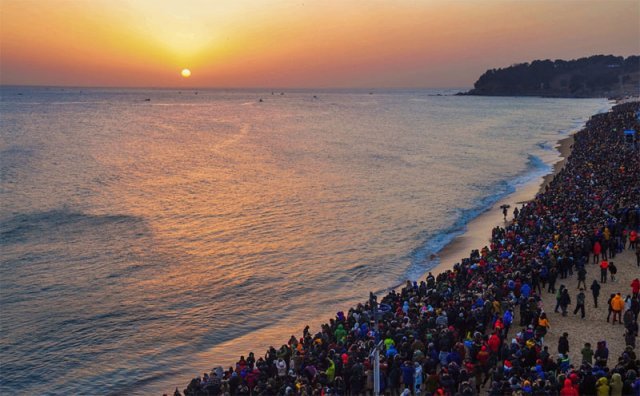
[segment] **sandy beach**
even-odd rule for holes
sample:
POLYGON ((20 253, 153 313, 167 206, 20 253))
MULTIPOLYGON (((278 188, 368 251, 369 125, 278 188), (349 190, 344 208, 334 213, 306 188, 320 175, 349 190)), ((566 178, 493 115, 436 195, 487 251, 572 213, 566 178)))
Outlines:
MULTIPOLYGON (((609 364, 614 366, 617 359, 625 349, 624 332, 624 327, 621 323, 614 324, 606 322, 608 311, 607 300, 610 294, 620 292, 623 298, 631 293, 630 285, 633 279, 640 276, 640 269, 636 264, 636 257, 634 251, 627 249, 609 261, 614 261, 618 269, 615 282, 602 283, 598 303, 598 308, 594 308, 593 300, 590 290, 584 290, 587 297, 585 307, 586 314, 585 319, 580 319, 580 313, 573 315, 577 293, 577 278, 575 274, 564 280, 558 279, 557 288, 563 283, 569 290, 572 301, 568 314, 565 318, 559 313, 553 313, 556 302, 555 294, 543 290, 542 297, 543 310, 548 314, 550 322, 550 328, 544 340, 552 354, 557 354, 558 338, 565 332, 569 333, 570 353, 569 351, 571 361, 576 367, 580 365, 581 359, 580 352, 586 342, 590 343, 594 350, 598 341, 606 340, 610 353, 609 364)), ((586 266, 587 272, 586 283, 588 288, 595 279, 599 281, 600 272, 597 265, 591 263, 586 266)))

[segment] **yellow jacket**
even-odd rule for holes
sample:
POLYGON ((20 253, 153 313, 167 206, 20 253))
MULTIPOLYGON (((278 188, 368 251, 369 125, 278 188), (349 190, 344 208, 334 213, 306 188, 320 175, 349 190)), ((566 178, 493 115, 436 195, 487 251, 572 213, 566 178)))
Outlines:
POLYGON ((609 387, 608 383, 608 379, 605 377, 601 377, 597 382, 596 387, 597 385, 597 395, 600 396, 609 396, 610 387, 609 387))

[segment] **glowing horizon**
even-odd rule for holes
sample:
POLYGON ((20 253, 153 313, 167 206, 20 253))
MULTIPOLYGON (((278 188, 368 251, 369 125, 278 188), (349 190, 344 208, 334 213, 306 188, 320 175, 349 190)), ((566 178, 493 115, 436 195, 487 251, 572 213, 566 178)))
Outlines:
POLYGON ((149 0, 66 2, 35 0, 3 0, 0 15, 0 83, 8 85, 47 85, 143 87, 271 87, 294 88, 310 87, 401 88, 470 86, 486 69, 539 59, 570 59, 598 54, 626 56, 640 53, 640 5, 635 1, 505 1, 349 2, 294 3, 287 1, 256 2, 248 1, 213 2, 194 0, 182 4, 149 0), (194 73, 188 78, 180 76, 184 68, 194 73))

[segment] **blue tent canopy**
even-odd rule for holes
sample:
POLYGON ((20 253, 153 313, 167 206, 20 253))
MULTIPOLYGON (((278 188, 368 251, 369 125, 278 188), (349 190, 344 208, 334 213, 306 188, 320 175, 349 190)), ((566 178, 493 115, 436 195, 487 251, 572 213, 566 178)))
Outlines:
POLYGON ((624 141, 629 144, 634 144, 634 146, 637 142, 638 137, 636 135, 636 131, 633 129, 627 129, 625 130, 624 131, 624 141))

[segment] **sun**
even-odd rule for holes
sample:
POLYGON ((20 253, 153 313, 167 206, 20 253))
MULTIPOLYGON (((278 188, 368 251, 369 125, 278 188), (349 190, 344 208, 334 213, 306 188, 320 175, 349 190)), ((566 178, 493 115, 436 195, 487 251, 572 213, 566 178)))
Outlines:
POLYGON ((181 71, 181 73, 182 77, 187 78, 191 76, 191 71, 188 69, 186 68, 181 71))

